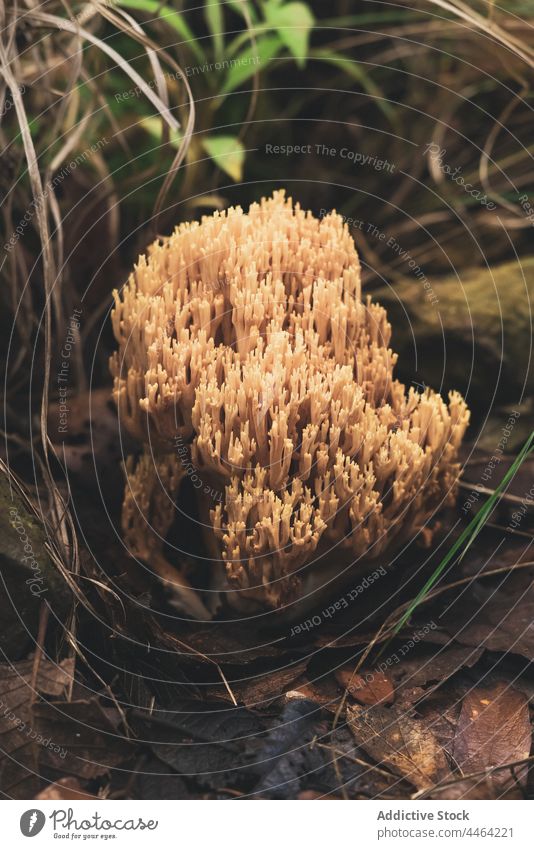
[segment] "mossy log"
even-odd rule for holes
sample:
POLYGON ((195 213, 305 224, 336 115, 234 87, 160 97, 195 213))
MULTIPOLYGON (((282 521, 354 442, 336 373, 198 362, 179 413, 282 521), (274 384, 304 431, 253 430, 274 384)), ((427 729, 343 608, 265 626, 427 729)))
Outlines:
POLYGON ((475 269, 438 279, 402 279, 373 291, 373 298, 386 307, 393 330, 392 347, 400 355, 396 374, 407 383, 424 383, 446 394, 451 389, 457 389, 464 395, 476 418, 481 420, 494 405, 518 405, 534 393, 534 369, 532 351, 532 305, 534 301, 534 256, 516 262, 511 262, 489 269, 475 269))

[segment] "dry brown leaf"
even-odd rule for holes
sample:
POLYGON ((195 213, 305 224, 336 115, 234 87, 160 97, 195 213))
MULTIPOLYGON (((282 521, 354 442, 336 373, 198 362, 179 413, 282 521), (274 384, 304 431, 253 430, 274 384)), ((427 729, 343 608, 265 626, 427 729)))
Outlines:
POLYGON ((534 661, 534 581, 531 574, 523 570, 500 580, 497 588, 489 583, 476 585, 469 594, 463 594, 460 602, 450 608, 446 624, 447 630, 454 639, 467 646, 481 646, 493 651, 510 652, 522 655, 530 661, 534 661))
POLYGON ((189 634, 186 630, 181 636, 181 643, 184 659, 191 658, 197 662, 201 661, 203 654, 206 662, 215 662, 223 666, 237 666, 246 665, 261 658, 280 658, 280 651, 276 644, 279 640, 260 639, 254 629, 244 628, 228 623, 212 623, 208 627, 200 628, 196 624, 189 634))
POLYGON ((238 685, 231 683, 231 688, 238 702, 248 707, 256 707, 261 709, 274 700, 284 695, 290 687, 302 674, 306 668, 309 661, 305 660, 287 667, 275 670, 260 676, 251 676, 250 680, 238 685))
POLYGON ((449 681, 450 687, 450 679, 463 668, 472 668, 483 654, 483 649, 463 646, 457 646, 449 648, 441 646, 431 646, 411 657, 404 658, 389 671, 395 687, 395 701, 398 706, 406 708, 423 699, 427 700, 436 691, 443 688, 445 683, 449 681))
POLYGON ((35 797, 38 800, 93 800, 97 798, 93 795, 86 793, 78 780, 74 777, 64 777, 54 783, 49 785, 35 797))
POLYGON ((33 798, 37 788, 38 764, 41 751, 57 751, 61 755, 61 746, 53 739, 44 734, 35 715, 36 704, 32 703, 39 694, 57 697, 61 696, 71 681, 74 670, 74 659, 63 660, 58 666, 45 658, 40 661, 35 682, 35 692, 32 688, 33 659, 15 664, 0 664, 0 776, 3 793, 15 798, 33 798))
POLYGON ((124 735, 120 727, 120 716, 115 708, 104 708, 96 697, 84 701, 76 701, 67 703, 47 702, 36 706, 35 711, 42 734, 54 740, 61 748, 59 755, 54 751, 44 749, 41 755, 41 762, 50 770, 87 780, 105 775, 114 767, 120 764, 132 756, 133 745, 124 735))
MULTIPOLYGON (((465 774, 479 771, 520 760, 529 756, 531 745, 531 730, 529 717, 528 702, 524 694, 504 682, 491 687, 476 686, 466 694, 463 701, 453 746, 453 755, 456 762, 465 774)), ((507 770, 500 770, 492 774, 490 779, 496 795, 513 794, 517 795, 521 785, 526 784, 527 772, 526 766, 516 768, 515 777, 507 770)))
POLYGON ((494 798, 494 792, 488 777, 479 777, 476 779, 462 779, 435 789, 427 794, 425 798, 436 800, 486 800, 494 798))
POLYGON ((96 698, 85 701, 63 701, 74 673, 74 659, 67 659, 57 665, 43 658, 38 665, 34 692, 32 688, 33 672, 33 659, 12 665, 0 665, 0 778, 3 793, 13 798, 34 798, 40 787, 39 775, 45 770, 48 777, 78 776, 87 779, 103 775, 131 754, 131 746, 111 719, 117 712, 111 709, 105 710, 96 698), (39 699, 40 694, 50 697, 54 701, 39 699))
POLYGON ((407 779, 419 790, 429 788, 450 774, 445 754, 434 736, 422 722, 414 719, 399 711, 381 706, 366 708, 358 706, 349 706, 347 710, 347 718, 352 733, 358 745, 366 751, 377 763, 386 765, 400 776, 407 779))
MULTIPOLYGON (((0 679, 2 683, 0 695, 10 707, 14 707, 30 698, 31 691, 31 684, 35 660, 31 659, 14 664, 0 664, 0 679)), ((71 682, 74 671, 74 658, 62 660, 58 665, 47 659, 42 659, 38 665, 35 683, 35 689, 37 693, 58 697, 62 695, 71 682)))
POLYGON ((352 667, 346 667, 337 670, 335 674, 338 682, 349 694, 352 698, 365 705, 392 704, 395 698, 394 686, 390 678, 385 673, 371 670, 367 671, 363 670, 359 673, 355 673, 352 667))
POLYGON ((312 702, 333 713, 337 711, 340 699, 339 689, 334 677, 329 675, 323 676, 319 679, 310 680, 308 675, 304 675, 294 682, 291 688, 284 694, 287 702, 293 699, 305 698, 312 702))

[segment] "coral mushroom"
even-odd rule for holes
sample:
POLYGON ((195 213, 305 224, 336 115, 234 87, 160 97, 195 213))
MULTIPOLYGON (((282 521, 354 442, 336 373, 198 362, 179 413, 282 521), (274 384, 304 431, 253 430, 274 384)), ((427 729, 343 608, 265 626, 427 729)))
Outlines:
POLYGON ((317 578, 325 564, 339 570, 383 557, 426 526, 437 508, 452 501, 458 475, 457 452, 470 416, 459 393, 451 392, 448 406, 436 392, 408 390, 392 376, 396 358, 389 347, 391 330, 384 308, 361 297, 359 259, 347 227, 335 212, 318 219, 278 192, 243 212, 239 207, 179 226, 169 238, 152 244, 115 300, 113 327, 119 346, 111 361, 115 397, 122 421, 146 446, 137 462, 129 459, 123 522, 124 538, 132 553, 152 564, 162 577, 176 582, 189 593, 184 575, 177 576, 163 556, 163 546, 176 512, 175 499, 182 479, 189 475, 198 501, 199 522, 211 560, 211 589, 221 591, 224 602, 238 609, 275 608, 291 604, 308 591, 310 574, 317 578))

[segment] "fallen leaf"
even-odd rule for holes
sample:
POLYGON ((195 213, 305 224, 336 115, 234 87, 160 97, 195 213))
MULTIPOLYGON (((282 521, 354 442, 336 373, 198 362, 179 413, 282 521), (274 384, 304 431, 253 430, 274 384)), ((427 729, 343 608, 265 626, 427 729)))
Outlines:
MULTIPOLYGON (((463 700, 453 746, 453 758, 464 773, 476 772, 520 760, 529 756, 531 745, 531 732, 528 705, 525 695, 507 684, 501 683, 490 688, 478 686, 469 691, 463 700)), ((499 770, 490 776, 491 783, 497 796, 520 790, 517 784, 525 786, 527 777, 526 765, 515 768, 515 779, 509 770, 499 770)))
POLYGON ((93 800, 97 798, 93 795, 86 793, 78 780, 74 777, 64 777, 54 783, 49 785, 35 797, 38 800, 93 800))
POLYGON ((446 625, 447 630, 454 639, 465 645, 483 647, 493 651, 509 652, 522 655, 530 661, 534 661, 534 582, 532 574, 526 571, 511 573, 501 579, 497 585, 490 581, 480 582, 472 588, 468 594, 464 593, 458 603, 451 606, 448 615, 446 625))
POLYGON ((359 673, 355 673, 351 667, 336 670, 335 676, 338 682, 351 696, 359 702, 366 705, 391 704, 395 698, 394 688, 391 679, 383 672, 371 670, 363 670, 359 673))
POLYGON ((298 679, 293 685, 284 695, 286 701, 290 701, 293 699, 306 699, 333 713, 337 711, 340 699, 339 689, 337 684, 333 675, 327 675, 320 678, 310 680, 307 674, 298 679))
POLYGON ((181 644, 184 658, 200 662, 204 654, 204 662, 215 662, 223 666, 243 665, 262 658, 280 658, 280 652, 276 645, 277 640, 261 639, 253 629, 235 626, 230 623, 214 623, 200 629, 196 625, 189 634, 186 630, 181 637, 181 644))
POLYGON ((135 745, 126 738, 120 727, 120 715, 116 709, 104 708, 97 697, 89 699, 70 702, 46 702, 35 706, 34 711, 41 734, 52 741, 55 746, 42 749, 40 762, 48 771, 87 780, 108 774, 112 768, 127 760, 133 753, 135 745))
POLYGON ((296 681, 306 669, 308 662, 307 660, 286 667, 274 670, 264 675, 257 676, 242 684, 231 684, 231 688, 238 702, 242 703, 246 706, 260 708, 265 707, 271 702, 284 695, 292 683, 296 681))
POLYGON ((215 787, 224 786, 224 775, 233 774, 249 755, 249 748, 254 745, 256 735, 260 734, 265 728, 258 715, 244 708, 231 706, 222 701, 192 700, 176 701, 172 711, 136 711, 134 728, 143 739, 147 739, 153 754, 179 774, 193 777, 203 786, 215 787))
POLYGON ((31 702, 39 693, 57 697, 63 694, 73 675, 74 663, 72 659, 67 659, 57 665, 46 659, 42 659, 39 665, 35 683, 35 692, 32 688, 33 658, 13 665, 0 664, 0 783, 4 794, 9 797, 18 798, 33 798, 38 788, 38 766, 41 753, 48 748, 56 746, 56 742, 44 735, 35 714, 37 705, 31 702))
POLYGON ((397 710, 380 706, 365 708, 358 706, 349 706, 347 710, 347 719, 352 733, 358 745, 363 749, 379 764, 386 764, 398 775, 408 780, 419 790, 429 788, 450 774, 446 756, 435 737, 421 721, 416 720, 397 710))
POLYGON ((472 684, 471 680, 467 683, 463 681, 458 682, 452 681, 445 687, 430 693, 425 699, 418 703, 417 710, 418 714, 436 738, 441 748, 451 754, 460 712, 462 699, 472 684))
POLYGON ((302 792, 298 794, 297 799, 306 801, 323 800, 330 800, 336 798, 342 798, 340 797, 330 796, 326 796, 316 791, 311 790, 307 790, 302 792))
MULTIPOLYGON (((467 694, 471 692, 473 687, 473 680, 471 675, 461 675, 453 681, 449 681, 446 687, 436 689, 418 705, 418 711, 427 726, 435 736, 441 746, 448 754, 454 764, 454 745, 463 701, 467 694)), ((437 787, 430 792, 427 797, 433 799, 495 799, 495 790, 491 783, 491 776, 479 776, 463 779, 460 775, 451 784, 448 780, 445 786, 437 787)))
POLYGON ((144 763, 137 776, 135 785, 138 793, 133 797, 148 800, 183 800, 190 797, 184 780, 167 765, 158 759, 154 757, 144 763))
MULTIPOLYGON (((260 779, 254 788, 254 796, 277 799, 284 798, 298 799, 299 793, 312 790, 324 792, 323 787, 330 789, 335 783, 335 776, 332 764, 332 754, 326 747, 315 745, 316 740, 325 741, 331 723, 325 721, 321 710, 316 704, 305 699, 296 699, 286 703, 282 712, 262 741, 256 757, 255 771, 260 774, 260 779)), ((351 781, 358 772, 351 763, 352 775, 345 780, 351 781)))
POLYGON ((429 694, 442 685, 462 668, 472 668, 480 658, 483 652, 482 648, 460 646, 449 648, 438 647, 430 652, 419 653, 415 656, 401 660, 397 665, 392 667, 390 673, 394 684, 397 697, 402 697, 403 703, 407 704, 429 694), (415 697, 412 701, 410 695, 415 697))
POLYGON ((425 798, 436 800, 485 800, 492 799, 494 795, 493 788, 491 787, 489 778, 480 777, 476 779, 471 779, 459 780, 441 787, 438 786, 435 791, 430 791, 425 798))

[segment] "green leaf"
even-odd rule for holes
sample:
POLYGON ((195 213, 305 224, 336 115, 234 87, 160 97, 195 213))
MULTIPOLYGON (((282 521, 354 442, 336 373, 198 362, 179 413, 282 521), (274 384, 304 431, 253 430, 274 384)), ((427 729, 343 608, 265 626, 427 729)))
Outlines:
POLYGON ((276 30, 281 40, 294 57, 299 67, 304 67, 308 54, 310 33, 314 23, 314 18, 308 6, 301 2, 292 2, 282 5, 272 1, 264 6, 266 24, 276 30))
POLYGON ((257 18, 255 10, 251 2, 248 2, 248 0, 226 0, 228 6, 235 12, 241 16, 246 20, 247 16, 246 13, 248 10, 248 16, 253 23, 257 18))
POLYGON ((259 37, 254 46, 252 44, 230 61, 230 68, 221 92, 222 96, 232 92, 253 75, 259 67, 264 68, 272 58, 278 54, 283 46, 280 37, 272 34, 259 37))
POLYGON ((199 61, 205 61, 206 57, 196 38, 185 19, 183 15, 172 8, 164 5, 157 0, 115 0, 116 5, 135 10, 145 12, 163 21, 172 27, 183 38, 192 52, 199 61))
POLYGON ((221 61, 224 50, 224 18, 222 6, 219 0, 205 0, 204 11, 204 16, 209 30, 213 40, 215 57, 217 61, 221 61))
POLYGON ((203 147, 219 168, 229 175, 236 182, 242 180, 242 175, 245 156, 245 151, 241 142, 237 137, 224 135, 206 136, 201 141, 203 147))
MULTIPOLYGON (((154 116, 146 116, 141 119, 138 125, 144 129, 151 137, 157 143, 161 144, 162 138, 162 123, 161 119, 154 116)), ((182 135, 180 130, 172 130, 171 128, 169 135, 169 142, 173 147, 178 148, 182 140, 182 135)))

